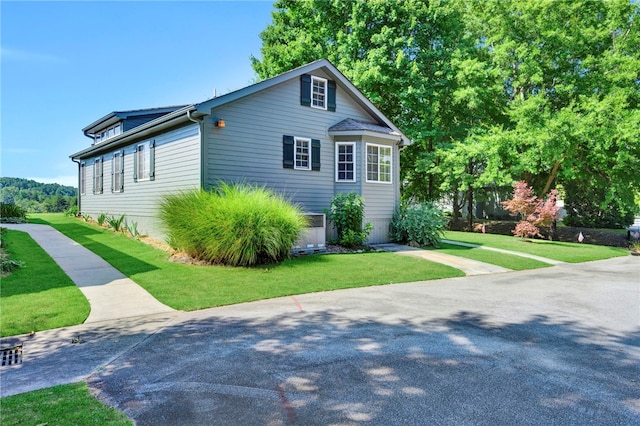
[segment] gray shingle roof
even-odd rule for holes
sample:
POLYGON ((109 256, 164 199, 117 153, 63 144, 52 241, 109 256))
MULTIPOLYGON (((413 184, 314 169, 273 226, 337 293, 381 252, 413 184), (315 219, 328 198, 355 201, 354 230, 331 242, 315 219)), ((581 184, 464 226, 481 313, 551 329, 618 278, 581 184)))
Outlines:
POLYGON ((386 134, 398 134, 394 130, 386 126, 375 123, 368 122, 350 118, 348 118, 330 127, 328 131, 369 131, 386 134))

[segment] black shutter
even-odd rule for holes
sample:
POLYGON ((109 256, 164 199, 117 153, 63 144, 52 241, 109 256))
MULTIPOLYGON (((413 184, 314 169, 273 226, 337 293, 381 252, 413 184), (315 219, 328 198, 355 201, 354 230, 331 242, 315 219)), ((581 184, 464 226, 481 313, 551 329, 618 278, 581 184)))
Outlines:
POLYGON ((311 106, 311 76, 307 74, 303 74, 300 78, 300 101, 301 105, 306 106, 311 106))
POLYGON ((328 89, 327 106, 327 110, 332 111, 336 111, 336 82, 332 80, 329 80, 327 84, 328 89))
POLYGON ((295 152, 294 143, 294 137, 287 135, 283 135, 283 168, 289 168, 294 169, 294 150, 295 152))
POLYGON ((123 149, 120 154, 120 177, 119 186, 118 190, 122 192, 124 189, 124 159, 125 153, 124 149, 123 149))
POLYGON ((99 193, 101 194, 103 193, 104 181, 104 172, 103 174, 104 168, 104 157, 100 157, 100 182, 99 193))
POLYGON ((149 144, 149 180, 153 181, 154 179, 155 181, 155 142, 153 139, 149 144))
POLYGON ((312 139, 311 142, 311 150, 312 170, 315 171, 320 171, 320 140, 316 139, 312 139))
POLYGON ((112 193, 116 191, 114 177, 115 179, 115 172, 114 174, 115 169, 115 165, 117 158, 117 157, 114 153, 111 163, 111 191, 112 193))
POLYGON ((138 168, 139 150, 139 146, 136 145, 134 149, 133 166, 133 178, 134 182, 138 182, 138 168))

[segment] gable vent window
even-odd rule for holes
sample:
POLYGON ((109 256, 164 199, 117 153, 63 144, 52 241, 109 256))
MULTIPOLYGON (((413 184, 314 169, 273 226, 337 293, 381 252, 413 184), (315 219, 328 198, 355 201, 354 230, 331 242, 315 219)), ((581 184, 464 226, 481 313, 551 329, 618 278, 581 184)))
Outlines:
POLYGON ((283 168, 302 170, 320 171, 320 140, 293 136, 283 135, 283 168))
POLYGON ((300 99, 301 105, 323 110, 334 111, 336 110, 336 85, 335 81, 307 74, 303 74, 300 78, 301 84, 301 95, 300 99))

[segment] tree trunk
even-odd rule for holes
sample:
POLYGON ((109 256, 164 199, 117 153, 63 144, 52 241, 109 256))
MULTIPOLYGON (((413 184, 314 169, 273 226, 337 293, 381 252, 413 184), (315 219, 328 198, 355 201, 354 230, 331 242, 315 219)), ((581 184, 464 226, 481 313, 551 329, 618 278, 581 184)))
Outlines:
POLYGON ((474 215, 473 214, 473 203, 474 199, 473 194, 473 188, 469 186, 468 193, 468 227, 470 232, 474 231, 473 230, 474 215))
POLYGON ((561 163, 562 162, 558 161, 554 164, 554 166, 550 174, 546 183, 543 191, 540 195, 543 197, 548 193, 555 178, 557 174, 559 167, 561 163))

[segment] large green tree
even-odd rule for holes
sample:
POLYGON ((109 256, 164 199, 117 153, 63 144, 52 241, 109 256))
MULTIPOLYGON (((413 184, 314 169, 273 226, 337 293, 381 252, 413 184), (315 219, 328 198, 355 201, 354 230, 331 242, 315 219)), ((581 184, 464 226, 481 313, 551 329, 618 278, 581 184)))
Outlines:
POLYGON ((640 74, 638 4, 627 0, 524 1, 520 0, 401 1, 381 0, 277 0, 272 22, 262 33, 261 59, 251 58, 258 78, 267 78, 319 58, 328 58, 415 142, 403 151, 402 166, 403 196, 419 200, 431 199, 450 194, 457 209, 488 187, 509 186, 513 181, 524 179, 541 195, 560 183, 565 187, 570 216, 578 223, 596 225, 603 212, 617 217, 617 225, 627 220, 636 207, 633 196, 640 190, 640 120, 638 114, 640 74))
POLYGON ((500 152, 486 157, 487 178, 526 179, 540 196, 558 184, 564 185, 570 224, 596 226, 620 226, 630 221, 637 208, 633 197, 640 189, 640 118, 638 109, 640 97, 639 7, 628 0, 595 1, 589 0, 528 2, 513 0, 488 0, 467 2, 466 29, 474 34, 477 43, 487 52, 485 66, 498 71, 504 86, 504 101, 509 117, 507 125, 491 126, 480 140, 486 152, 500 152))

